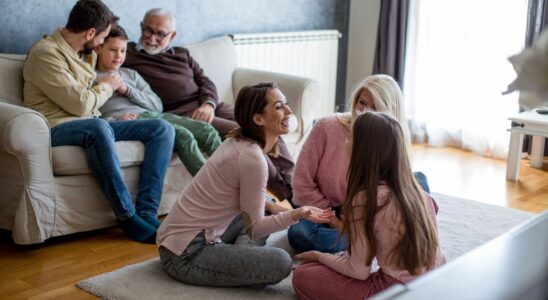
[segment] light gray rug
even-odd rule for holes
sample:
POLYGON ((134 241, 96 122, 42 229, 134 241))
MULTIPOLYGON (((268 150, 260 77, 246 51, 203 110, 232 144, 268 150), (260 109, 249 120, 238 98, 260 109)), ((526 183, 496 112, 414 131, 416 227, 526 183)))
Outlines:
MULTIPOLYGON (((176 281, 163 272, 159 259, 157 258, 145 262, 124 267, 115 271, 93 277, 79 282, 76 286, 103 299, 189 299, 193 300, 204 299, 294 299, 291 283, 291 276, 279 283, 262 289, 244 288, 217 288, 186 285, 176 281)), ((451 197, 439 194, 433 194, 439 206, 438 221, 442 250, 449 261, 475 248, 500 235, 519 224, 535 216, 535 214, 526 213, 518 210, 485 204, 479 202, 451 197)), ((290 249, 284 231, 273 235, 268 239, 268 244, 286 249, 290 249)))

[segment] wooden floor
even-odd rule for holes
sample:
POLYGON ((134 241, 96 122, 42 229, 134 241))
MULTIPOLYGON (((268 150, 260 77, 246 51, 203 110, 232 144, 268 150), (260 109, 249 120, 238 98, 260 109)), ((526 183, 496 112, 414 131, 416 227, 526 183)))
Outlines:
POLYGON ((414 145, 411 154, 412 167, 414 171, 421 171, 427 175, 432 192, 465 198, 496 205, 515 208, 531 212, 542 212, 548 209, 548 160, 545 160, 542 169, 533 168, 529 166, 529 160, 523 158, 521 164, 519 182, 506 181, 506 160, 486 158, 473 153, 453 148, 434 148, 421 145, 414 145))
MULTIPOLYGON (((0 231, 0 299, 94 299, 94 297, 76 288, 74 284, 83 279, 120 268, 127 265, 143 261, 158 256, 155 245, 146 245, 128 240, 117 227, 93 232, 52 239, 39 246, 31 247, 24 247, 13 245, 8 231, 0 231)), ((486 158, 471 153, 449 148, 430 148, 420 145, 414 145, 412 151, 413 170, 425 172, 433 192, 471 199, 497 205, 511 207, 533 212, 541 212, 548 209, 548 161, 542 170, 530 168, 527 160, 523 160, 521 166, 520 181, 516 183, 505 181, 506 161, 486 158)))

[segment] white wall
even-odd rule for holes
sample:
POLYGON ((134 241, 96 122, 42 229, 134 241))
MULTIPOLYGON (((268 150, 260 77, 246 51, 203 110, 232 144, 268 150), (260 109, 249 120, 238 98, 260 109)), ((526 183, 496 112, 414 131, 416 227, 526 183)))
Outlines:
POLYGON ((381 0, 350 0, 349 36, 346 85, 346 96, 348 97, 351 89, 359 80, 366 76, 371 74, 373 70, 373 64, 375 53, 377 34, 377 28, 379 16, 381 0))

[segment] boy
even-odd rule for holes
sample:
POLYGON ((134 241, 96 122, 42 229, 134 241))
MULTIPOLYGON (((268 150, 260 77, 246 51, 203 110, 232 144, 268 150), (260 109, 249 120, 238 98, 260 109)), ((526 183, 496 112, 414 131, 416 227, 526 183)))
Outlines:
POLYGON ((118 74, 123 81, 122 85, 117 89, 113 95, 100 109, 103 117, 111 119, 126 120, 137 119, 162 119, 172 124, 175 130, 175 137, 174 150, 193 177, 206 162, 202 150, 210 156, 221 145, 221 139, 214 127, 207 123, 167 113, 162 113, 163 109, 161 100, 151 89, 148 83, 134 70, 120 67, 125 60, 128 36, 121 26, 114 26, 102 45, 94 48, 98 55, 97 70, 97 79, 113 73, 118 74))

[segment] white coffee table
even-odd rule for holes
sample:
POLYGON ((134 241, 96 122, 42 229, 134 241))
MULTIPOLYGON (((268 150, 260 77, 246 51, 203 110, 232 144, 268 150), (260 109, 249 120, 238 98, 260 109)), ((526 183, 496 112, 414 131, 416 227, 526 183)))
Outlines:
POLYGON ((537 168, 541 168, 543 164, 545 138, 548 138, 548 115, 538 113, 535 111, 525 111, 508 119, 520 125, 509 129, 511 133, 507 165, 507 180, 517 181, 519 177, 520 159, 520 155, 522 151, 523 141, 523 135, 529 135, 533 136, 531 155, 531 166, 537 168))

